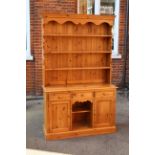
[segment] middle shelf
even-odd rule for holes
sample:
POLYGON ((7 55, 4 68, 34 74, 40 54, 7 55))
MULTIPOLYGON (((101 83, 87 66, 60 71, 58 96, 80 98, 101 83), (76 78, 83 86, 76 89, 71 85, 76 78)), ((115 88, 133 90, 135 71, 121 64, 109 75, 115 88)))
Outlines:
POLYGON ((111 67, 71 67, 73 68, 69 67, 71 68, 67 67, 69 68, 65 67, 63 68, 55 68, 45 69, 45 71, 49 71, 56 70, 54 71, 59 70, 91 70, 94 69, 92 70, 97 69, 111 69, 111 67))
POLYGON ((81 110, 77 111, 72 111, 72 113, 81 113, 92 112, 89 110, 81 110))
POLYGON ((110 37, 111 39, 112 35, 106 34, 100 35, 102 34, 44 34, 44 37, 110 37))
POLYGON ((44 52, 44 55, 53 54, 111 54, 111 51, 109 50, 105 51, 99 50, 101 51, 81 51, 83 50, 79 51, 59 51, 61 50, 57 51, 56 50, 54 51, 48 51, 44 52))

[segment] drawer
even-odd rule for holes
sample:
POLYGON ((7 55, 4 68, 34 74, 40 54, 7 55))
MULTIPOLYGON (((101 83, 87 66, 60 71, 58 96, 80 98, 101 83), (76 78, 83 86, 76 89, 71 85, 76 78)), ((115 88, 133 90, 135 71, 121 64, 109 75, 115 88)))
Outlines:
POLYGON ((72 93, 72 99, 78 101, 82 101, 88 99, 86 100, 91 99, 93 98, 93 93, 89 92, 81 92, 77 93, 72 93))
POLYGON ((96 98, 109 97, 113 97, 114 96, 114 92, 112 91, 106 91, 104 92, 96 92, 95 95, 96 98))
POLYGON ((68 93, 50 93, 49 96, 49 101, 58 100, 70 100, 70 94, 68 93))

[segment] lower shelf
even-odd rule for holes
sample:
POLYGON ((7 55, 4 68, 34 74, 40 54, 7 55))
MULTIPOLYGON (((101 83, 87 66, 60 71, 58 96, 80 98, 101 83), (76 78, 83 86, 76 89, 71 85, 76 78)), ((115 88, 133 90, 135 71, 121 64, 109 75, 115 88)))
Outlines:
POLYGON ((87 129, 92 127, 91 112, 86 112, 84 113, 72 113, 72 130, 78 130, 87 129))
POLYGON ((82 122, 78 123, 79 122, 75 123, 74 124, 72 128, 72 130, 79 130, 91 128, 91 126, 90 125, 85 123, 86 122, 82 122))
POLYGON ((111 67, 110 66, 106 66, 104 67, 74 67, 70 68, 68 67, 64 68, 66 67, 62 68, 50 68, 44 70, 46 71, 53 71, 66 70, 92 70, 101 69, 99 70, 106 69, 111 69, 111 67))

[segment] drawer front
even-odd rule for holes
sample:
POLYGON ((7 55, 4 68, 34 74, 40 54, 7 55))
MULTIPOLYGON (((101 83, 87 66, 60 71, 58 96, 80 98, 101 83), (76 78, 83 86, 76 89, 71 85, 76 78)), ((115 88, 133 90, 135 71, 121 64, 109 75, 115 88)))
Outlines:
POLYGON ((72 93, 72 99, 78 101, 82 101, 88 99, 86 100, 91 99, 93 98, 93 93, 89 92, 81 92, 77 93, 72 93))
POLYGON ((96 98, 109 97, 113 97, 114 96, 114 92, 112 91, 104 91, 106 92, 102 91, 104 92, 96 92, 95 95, 96 98))
POLYGON ((62 100, 70 100, 70 94, 68 93, 50 93, 49 96, 49 101, 53 101, 62 100))

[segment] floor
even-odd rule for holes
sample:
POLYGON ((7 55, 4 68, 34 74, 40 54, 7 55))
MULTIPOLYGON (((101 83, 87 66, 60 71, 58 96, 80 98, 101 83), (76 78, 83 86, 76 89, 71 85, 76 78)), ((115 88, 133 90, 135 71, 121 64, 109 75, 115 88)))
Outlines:
POLYGON ((43 123, 43 101, 41 100, 31 100, 27 101, 26 112, 26 145, 28 149, 32 149, 53 152, 77 155, 110 155, 128 155, 129 153, 129 107, 128 92, 125 90, 121 91, 118 91, 117 96, 117 118, 116 122, 117 128, 117 132, 112 134, 108 134, 95 136, 89 136, 85 137, 68 139, 60 140, 46 141, 44 138, 42 127, 43 123))

